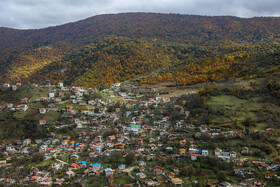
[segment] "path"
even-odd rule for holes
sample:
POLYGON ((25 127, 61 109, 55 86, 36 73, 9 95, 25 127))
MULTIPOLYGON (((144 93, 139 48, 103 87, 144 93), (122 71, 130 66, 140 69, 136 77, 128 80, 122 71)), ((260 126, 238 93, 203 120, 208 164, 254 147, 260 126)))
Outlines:
POLYGON ((136 179, 132 176, 131 172, 134 170, 135 166, 134 166, 127 168, 123 170, 123 172, 127 172, 129 176, 133 179, 136 179))

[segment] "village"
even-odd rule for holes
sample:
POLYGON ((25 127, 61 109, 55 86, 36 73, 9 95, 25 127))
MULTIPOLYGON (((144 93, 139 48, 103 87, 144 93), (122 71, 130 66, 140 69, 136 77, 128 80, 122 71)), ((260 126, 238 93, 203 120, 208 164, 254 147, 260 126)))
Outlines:
MULTIPOLYGON (((43 87, 48 89, 49 93, 43 97, 33 99, 26 97, 21 98, 17 103, 6 103, 1 106, 1 112, 10 112, 23 115, 30 110, 35 110, 32 104, 43 103, 47 107, 36 108, 36 115, 41 117, 36 124, 48 135, 43 138, 24 137, 11 140, 6 139, 0 140, 0 149, 2 153, 0 160, 1 173, 0 178, 0 185, 10 186, 25 185, 63 186, 68 184, 86 186, 188 186, 224 187, 237 186, 265 186, 272 182, 277 184, 280 179, 277 175, 279 167, 279 162, 255 156, 254 150, 247 146, 238 146, 234 141, 245 141, 245 137, 277 136, 274 130, 270 128, 262 131, 243 132, 212 127, 196 122, 191 110, 186 110, 179 101, 177 96, 170 98, 161 96, 156 89, 152 89, 148 92, 142 92, 135 86, 124 86, 118 83, 101 91, 87 88, 66 86, 61 82, 53 86, 49 80, 44 85, 30 84, 32 88, 43 87), (49 121, 52 112, 56 112, 64 120, 58 121, 49 121), (222 170, 215 173, 216 178, 208 177, 211 167, 216 167, 222 170), (218 142, 231 142, 228 147, 219 147, 218 142)), ((17 92, 22 85, 19 83, 12 85, 5 83, 2 88, 17 92)), ((279 148, 278 144, 272 146, 279 148)))

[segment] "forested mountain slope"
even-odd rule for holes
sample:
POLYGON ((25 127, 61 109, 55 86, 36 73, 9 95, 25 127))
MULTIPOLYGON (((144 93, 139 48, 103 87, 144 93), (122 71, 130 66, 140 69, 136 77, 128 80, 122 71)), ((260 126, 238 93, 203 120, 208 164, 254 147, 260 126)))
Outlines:
POLYGON ((7 28, 0 28, 0 82, 9 82, 41 80, 48 78, 55 80, 66 80, 70 83, 89 86, 96 86, 105 85, 149 74, 156 70, 152 78, 146 77, 140 82, 149 83, 161 81, 174 81, 179 85, 223 78, 244 77, 249 70, 248 62, 256 61, 265 68, 256 68, 261 71, 275 66, 279 55, 278 44, 280 37, 280 18, 274 17, 248 18, 242 18, 227 16, 205 16, 147 13, 125 13, 119 14, 100 15, 76 22, 44 29, 24 30, 19 30, 7 28), (200 76, 191 81, 188 76, 200 76), (102 39, 107 42, 103 46, 102 39), (41 77, 34 80, 34 76, 41 77), (67 68, 65 72, 60 70, 67 68), (118 38, 113 39, 116 35, 118 38), (159 75, 162 77, 154 77, 159 75))

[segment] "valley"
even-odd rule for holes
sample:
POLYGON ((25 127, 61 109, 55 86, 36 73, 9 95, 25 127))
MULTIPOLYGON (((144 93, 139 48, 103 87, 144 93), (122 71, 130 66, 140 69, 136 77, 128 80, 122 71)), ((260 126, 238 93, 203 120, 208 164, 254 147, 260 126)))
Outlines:
POLYGON ((0 185, 9 186, 120 186, 217 186, 280 186, 280 141, 279 137, 280 113, 280 42, 280 17, 268 17, 241 18, 230 16, 203 16, 153 13, 123 13, 94 16, 80 21, 43 29, 23 30, 0 28, 0 185))

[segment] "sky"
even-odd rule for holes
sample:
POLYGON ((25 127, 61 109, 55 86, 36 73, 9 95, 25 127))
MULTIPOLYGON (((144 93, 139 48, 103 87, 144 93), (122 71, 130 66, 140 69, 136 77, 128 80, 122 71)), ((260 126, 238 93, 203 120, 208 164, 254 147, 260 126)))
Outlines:
POLYGON ((130 12, 145 12, 168 13, 173 13, 216 16, 217 15, 228 15, 241 17, 268 16, 280 16, 280 4, 279 0, 0 0, 0 27, 7 27, 21 29, 35 29, 58 25, 76 21, 97 15, 104 14, 130 12))

